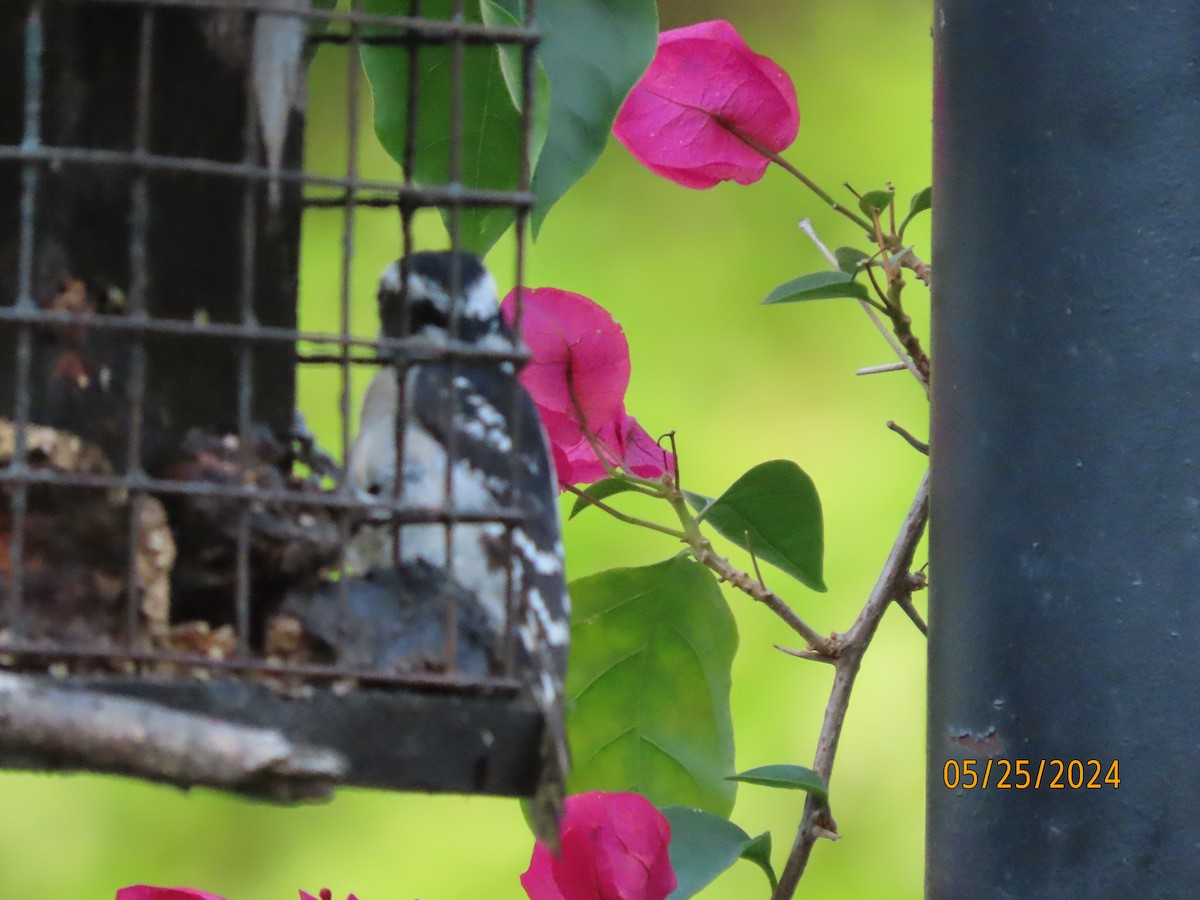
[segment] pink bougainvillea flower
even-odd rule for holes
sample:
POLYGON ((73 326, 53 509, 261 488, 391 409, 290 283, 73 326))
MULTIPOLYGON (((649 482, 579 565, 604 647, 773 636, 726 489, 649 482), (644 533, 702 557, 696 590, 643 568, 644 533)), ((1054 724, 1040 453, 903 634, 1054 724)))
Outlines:
MULTIPOLYGON (((654 478, 675 470, 674 455, 663 450, 633 416, 628 415, 622 406, 618 415, 596 432, 596 442, 610 463, 643 478, 654 478)), ((584 437, 565 450, 555 447, 555 462, 558 479, 562 484, 579 484, 590 483, 606 476, 607 471, 596 455, 591 444, 584 437)))
POLYGON ((144 885, 135 885, 122 888, 117 891, 115 900, 226 900, 221 896, 196 889, 177 887, 169 888, 144 885))
MULTIPOLYGON (((300 896, 300 900, 333 900, 331 890, 327 888, 322 888, 319 892, 319 896, 315 897, 307 892, 302 890, 299 891, 300 896)), ((358 900, 354 894, 349 894, 346 900, 358 900)))
POLYGON ((755 144, 777 154, 790 145, 798 134, 799 114, 794 84, 783 70, 769 58, 753 53, 730 23, 719 19, 661 33, 654 61, 626 98, 613 126, 613 134, 646 168, 683 186, 702 190, 729 179, 745 185, 761 179, 769 161, 755 144))
POLYGON ((573 470, 573 465, 565 449, 552 442, 551 447, 554 468, 560 485, 575 483, 569 479, 573 470))
MULTIPOLYGON (((525 290, 520 332, 533 357, 521 372, 521 380, 537 406, 552 443, 562 448, 570 447, 583 436, 571 393, 573 389, 589 426, 594 432, 618 416, 630 376, 629 347, 623 331, 609 313, 593 301, 581 295, 548 287, 525 290)), ((501 308, 506 321, 511 325, 515 314, 515 289, 504 298, 501 308)))
POLYGON ((645 797, 631 793, 588 792, 567 798, 561 827, 562 853, 557 859, 541 841, 535 845, 529 868, 520 878, 530 900, 662 900, 676 888, 677 882, 668 854, 671 833, 668 821, 645 797))
POLYGON ((626 414, 623 407, 620 416, 605 429, 600 430, 599 437, 606 445, 615 449, 622 467, 641 477, 648 478, 658 477, 666 473, 675 471, 674 454, 663 450, 654 439, 633 417, 626 414))
MULTIPOLYGON (((609 464, 642 477, 656 477, 675 469, 673 456, 664 453, 641 425, 624 410, 624 395, 630 380, 629 346, 621 327, 606 310, 585 296, 553 288, 525 289, 520 329, 532 358, 521 373, 521 381, 532 397, 551 443, 557 477, 561 485, 586 484, 608 474, 584 432, 579 413, 583 412, 587 427, 609 464)), ((500 308, 510 326, 516 311, 516 290, 506 296, 500 308)))

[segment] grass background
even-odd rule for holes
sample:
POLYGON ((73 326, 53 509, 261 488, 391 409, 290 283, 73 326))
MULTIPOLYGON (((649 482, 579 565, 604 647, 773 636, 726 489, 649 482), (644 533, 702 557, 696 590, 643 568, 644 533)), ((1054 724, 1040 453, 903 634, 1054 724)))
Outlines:
MULTIPOLYGON (((776 284, 826 265, 795 225, 809 216, 831 248, 859 237, 783 171, 772 171, 757 185, 691 192, 654 177, 612 142, 597 167, 553 211, 529 253, 527 284, 579 291, 602 303, 623 324, 631 346, 633 372, 627 407, 653 433, 677 429, 684 475, 691 489, 714 496, 756 462, 793 458, 815 479, 825 508, 827 595, 812 594, 769 567, 765 574, 779 592, 824 632, 847 629, 871 587, 922 472, 923 460, 883 426, 893 418, 923 437, 928 415, 922 393, 905 373, 855 378, 855 368, 889 361, 889 351, 857 307, 843 301, 765 308, 756 305, 776 284)), ((354 891, 362 898, 517 898, 532 842, 515 801, 344 791, 330 805, 289 810, 107 778, 0 773, 0 882, 6 896, 76 900, 110 897, 121 884, 188 884, 241 900, 295 897, 297 888, 354 891)), ((843 0, 839 2, 663 0, 663 28, 728 17, 756 51, 775 58, 795 79, 802 116, 800 137, 784 156, 832 191, 846 180, 862 191, 894 181, 902 202, 930 182, 931 50, 928 4, 914 0, 843 0)), ((924 641, 895 610, 886 617, 859 678, 832 783, 833 809, 845 839, 818 845, 800 892, 805 898, 920 898, 923 862, 924 641)), ((733 697, 738 769, 779 762, 810 763, 831 677, 827 667, 786 657, 771 645, 795 643, 790 632, 742 596, 728 593, 741 631, 733 697)), ((614 566, 655 563, 676 551, 668 538, 628 527, 592 511, 566 525, 567 562, 572 578, 614 566)), ((302 325, 336 328, 341 221, 338 211, 309 213, 302 259, 302 325)), ((316 170, 337 171, 344 163, 343 60, 328 48, 313 66, 309 158, 316 170)), ((400 245, 392 217, 364 210, 355 225, 354 328, 372 334, 374 281, 400 245)), ((742 785, 733 819, 752 834, 771 830, 779 867, 794 836, 803 795, 742 785)), ((337 382, 321 372, 301 373, 301 406, 324 442, 338 447, 337 382)), ((767 884, 757 868, 740 862, 702 896, 714 898, 765 897, 767 884)), ((365 174, 396 176, 367 129, 362 158, 365 174)), ((488 260, 504 290, 511 284, 513 248, 506 237, 488 260)), ((918 334, 927 335, 927 299, 919 286, 908 291, 918 334)), ((424 217, 417 232, 425 247, 443 245, 435 217, 424 217)), ((909 231, 921 254, 928 256, 928 216, 909 231)))

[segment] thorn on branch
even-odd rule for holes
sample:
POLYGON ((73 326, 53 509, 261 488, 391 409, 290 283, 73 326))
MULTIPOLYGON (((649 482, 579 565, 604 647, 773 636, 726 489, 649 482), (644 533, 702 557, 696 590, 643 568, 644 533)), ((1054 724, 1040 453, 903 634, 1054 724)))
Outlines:
POLYGON ((877 374, 905 370, 908 366, 903 362, 898 361, 879 365, 864 367, 857 370, 855 374, 858 376, 877 374))
POLYGON ((917 451, 927 456, 929 455, 929 443, 921 441, 904 428, 890 419, 886 424, 888 429, 898 434, 917 451))
POLYGON ((912 601, 911 595, 906 593, 903 596, 896 598, 895 602, 906 614, 923 636, 928 637, 928 626, 920 614, 916 609, 912 601))
POLYGON ((813 822, 811 830, 815 837, 836 841, 841 838, 837 824, 830 813, 827 804, 817 815, 813 822))
POLYGON ((774 648, 786 654, 799 658, 831 664, 835 664, 835 659, 811 648, 801 649, 789 648, 775 643, 774 648))
POLYGON ((749 530, 745 530, 744 534, 756 577, 760 586, 764 591, 768 590, 762 575, 754 549, 752 539, 749 530))

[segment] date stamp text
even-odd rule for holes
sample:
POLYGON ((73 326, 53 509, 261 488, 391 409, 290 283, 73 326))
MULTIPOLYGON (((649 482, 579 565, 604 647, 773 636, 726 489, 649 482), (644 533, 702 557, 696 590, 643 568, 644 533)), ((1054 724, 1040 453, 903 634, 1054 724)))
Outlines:
POLYGON ((1069 790, 1119 788, 1120 781, 1118 760, 1104 761, 1096 759, 948 759, 943 767, 943 786, 949 790, 1004 789, 1021 790, 1046 788, 1057 790, 1069 790))

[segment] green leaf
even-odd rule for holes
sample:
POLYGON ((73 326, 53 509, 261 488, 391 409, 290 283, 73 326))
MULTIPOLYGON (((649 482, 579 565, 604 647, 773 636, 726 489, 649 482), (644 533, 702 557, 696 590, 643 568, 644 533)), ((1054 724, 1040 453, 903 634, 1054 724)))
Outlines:
MULTIPOLYGON (((623 477, 608 477, 592 484, 583 490, 594 500, 602 500, 615 494, 637 490, 623 477)), ((590 499, 578 495, 568 517, 573 518, 581 511, 593 505, 590 499)))
MULTIPOLYGON (((522 150, 520 113, 511 100, 494 46, 469 44, 463 48, 462 92, 461 179, 466 187, 511 190, 518 186, 522 150)), ((408 174, 420 185, 442 185, 450 183, 450 137, 452 113, 452 47, 448 45, 423 45, 418 52, 419 97, 413 171, 408 174)), ((402 165, 406 132, 409 64, 406 46, 364 45, 362 51, 363 63, 373 91, 376 132, 386 151, 402 165)), ((483 256, 510 225, 514 217, 511 207, 462 207, 458 217, 459 245, 483 256)), ((366 11, 373 14, 410 15, 412 0, 366 0, 366 11)), ((453 0, 424 0, 420 12, 427 18, 452 18, 453 0)), ((474 22, 482 21, 478 8, 468 6, 466 20, 474 22)), ((366 34, 394 33, 395 29, 369 28, 366 34)), ((450 230, 450 210, 442 210, 443 219, 450 230)))
POLYGON ((706 509, 714 502, 713 498, 684 489, 683 493, 686 500, 701 517, 705 514, 706 509))
POLYGON ((733 776, 728 776, 729 780, 777 788, 802 790, 812 794, 822 800, 828 800, 828 790, 823 778, 816 772, 803 766, 784 764, 778 764, 754 768, 733 776))
POLYGON ((654 0, 557 0, 537 4, 536 23, 544 35, 537 52, 546 69, 552 89, 547 139, 531 184, 535 199, 532 221, 535 237, 552 206, 595 164, 608 141, 611 125, 624 99, 653 58, 658 38, 657 6, 654 0))
POLYGON ((669 895, 668 900, 683 900, 697 894, 742 857, 747 847, 753 841, 746 832, 726 818, 697 809, 674 806, 662 809, 671 827, 670 860, 678 881, 677 888, 669 895))
POLYGON ((760 464, 747 472, 707 508, 705 519, 723 536, 742 547, 753 551, 758 558, 767 561, 815 591, 826 591, 823 579, 823 524, 819 496, 811 479, 796 463, 786 460, 776 460, 760 464))
POLYGON ((906 222, 918 214, 931 208, 931 187, 928 187, 913 196, 910 205, 910 209, 905 221, 906 222))
POLYGON ((850 247, 839 247, 833 252, 841 271, 853 277, 860 271, 860 263, 871 259, 868 254, 856 248, 850 247))
POLYGON ((768 877, 772 891, 777 885, 777 877, 771 862, 772 841, 770 832, 764 832, 748 841, 742 850, 741 857, 758 865, 768 877))
POLYGON ((883 212, 890 206, 894 198, 894 194, 889 191, 869 191, 861 196, 858 205, 863 214, 869 217, 883 212))
POLYGON ((711 571, 688 558, 677 557, 652 566, 609 570, 572 582, 571 656, 566 689, 572 702, 567 722, 575 765, 568 780, 569 793, 597 790, 637 791, 657 805, 687 805, 725 816, 732 810, 736 786, 724 777, 733 767, 733 735, 730 708, 731 668, 737 645, 736 624, 711 571))
POLYGON ((775 288, 762 303, 769 304, 844 297, 865 300, 869 297, 866 287, 853 281, 850 275, 843 271, 821 271, 802 276, 775 288))
MULTIPOLYGON (((550 85, 544 66, 538 59, 534 87, 534 108, 531 120, 530 155, 530 171, 535 170, 546 139, 549 121, 550 99, 550 85)), ((515 109, 520 112, 523 106, 523 92, 522 75, 523 55, 520 45, 509 43, 497 44, 501 73, 515 109)), ((523 22, 494 0, 480 0, 481 17, 487 26, 519 26, 523 22)))

